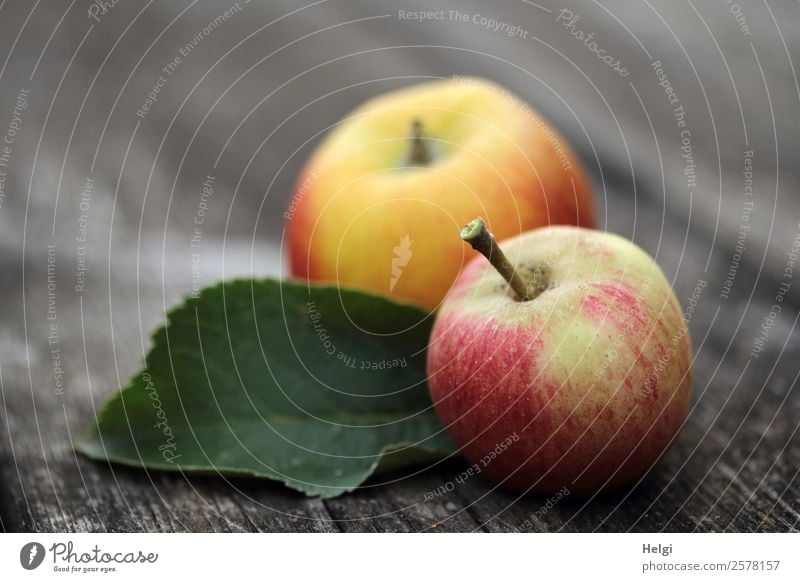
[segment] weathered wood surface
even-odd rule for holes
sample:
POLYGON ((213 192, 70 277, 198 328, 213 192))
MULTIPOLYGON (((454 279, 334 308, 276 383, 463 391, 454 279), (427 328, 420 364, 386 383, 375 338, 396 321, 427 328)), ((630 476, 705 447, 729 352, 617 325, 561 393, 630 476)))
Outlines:
POLYGON ((759 358, 750 353, 779 291, 800 220, 800 94, 796 73, 800 51, 800 7, 796 3, 742 2, 739 21, 725 2, 573 2, 576 25, 631 71, 625 79, 605 65, 556 20, 560 4, 511 0, 493 3, 434 0, 426 6, 469 14, 470 21, 412 22, 398 18, 399 3, 327 1, 305 8, 294 2, 245 3, 185 56, 144 118, 136 116, 162 70, 180 50, 230 5, 223 2, 119 3, 94 21, 84 3, 6 1, 0 12, 0 130, 5 136, 20 90, 30 90, 6 171, 0 215, 3 308, 0 329, 0 516, 4 530, 19 531, 796 531, 800 526, 800 420, 798 316, 800 282, 793 281, 759 358), (107 466, 74 456, 68 443, 94 416, 95 407, 139 366, 151 332, 167 308, 192 288, 189 242, 203 178, 214 175, 216 191, 203 228, 202 267, 205 282, 231 276, 278 272, 282 209, 310 139, 368 96, 421 79, 454 75, 483 75, 504 84, 534 104, 568 136, 593 174, 603 228, 630 236, 658 258, 685 308, 699 280, 706 283, 690 322, 696 357, 691 416, 672 449, 643 481, 624 491, 584 501, 567 499, 542 512, 545 499, 504 492, 477 476, 426 503, 424 495, 458 476, 466 466, 456 460, 330 501, 309 500, 268 482, 174 475, 107 466), (698 185, 689 189, 675 115, 650 63, 659 59, 686 113, 698 185), (719 296, 735 252, 743 217, 745 151, 753 151, 754 207, 729 299, 719 296), (470 19, 476 13, 522 28, 517 37, 490 31, 470 19), (86 290, 77 293, 78 231, 86 226, 86 290), (63 365, 63 392, 57 388, 52 363, 55 348, 63 365), (94 180, 88 207, 80 208, 87 178, 94 180), (56 304, 49 320, 48 282, 56 304))

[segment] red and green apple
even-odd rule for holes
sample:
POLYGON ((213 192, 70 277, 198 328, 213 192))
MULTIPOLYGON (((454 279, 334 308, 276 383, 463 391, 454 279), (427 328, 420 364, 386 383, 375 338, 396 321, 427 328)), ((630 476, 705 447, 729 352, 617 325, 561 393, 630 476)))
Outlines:
POLYGON ((476 257, 463 271, 439 310, 430 341, 428 357, 429 387, 438 414, 464 455, 474 464, 490 457, 481 474, 512 489, 551 494, 565 486, 572 494, 587 495, 621 486, 646 472, 667 449, 687 416, 692 381, 690 341, 682 311, 668 281, 652 258, 632 242, 610 233, 565 226, 536 229, 498 244, 479 218, 463 228, 462 237, 491 259, 476 257), (501 443, 512 443, 499 454, 492 454, 501 443))

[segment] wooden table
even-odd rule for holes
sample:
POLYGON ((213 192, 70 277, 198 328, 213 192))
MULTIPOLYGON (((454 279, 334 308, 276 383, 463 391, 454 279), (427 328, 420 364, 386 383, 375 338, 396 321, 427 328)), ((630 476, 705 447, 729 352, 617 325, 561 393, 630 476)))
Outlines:
POLYGON ((800 90, 798 84, 800 9, 796 4, 743 2, 735 8, 723 2, 573 2, 570 17, 552 2, 435 0, 429 8, 443 11, 443 19, 417 23, 400 15, 398 3, 326 1, 304 8, 301 2, 242 2, 118 3, 105 13, 87 14, 85 5, 7 1, 0 8, 0 133, 14 129, 0 200, 3 308, 0 329, 0 426, 0 520, 7 531, 794 531, 800 527, 800 396, 796 387, 800 364, 797 324, 800 269, 786 270, 800 230, 800 90), (572 142, 593 176, 602 228, 630 237, 656 257, 686 309, 698 284, 701 290, 690 321, 696 359, 691 414, 676 443, 644 480, 629 489, 586 501, 565 500, 543 512, 543 498, 510 494, 477 477, 426 503, 423 494, 456 477, 467 466, 457 460, 383 487, 368 488, 330 501, 307 499, 270 482, 163 474, 94 463, 72 453, 70 440, 92 420, 97 406, 139 367, 152 330, 192 284, 190 240, 203 180, 211 174, 217 187, 202 230, 202 282, 280 271, 281 214, 299 167, 323 130, 368 96, 420 80, 455 74, 489 76, 535 104, 572 142), (627 77, 605 65, 575 31, 589 35, 628 70, 627 77), (752 152, 753 209, 745 210, 746 153, 752 152), (792 283, 775 318, 769 317, 782 283, 792 283), (769 328, 761 353, 752 354, 763 325, 769 328), (665 78, 679 100, 670 104, 665 78), (502 24, 495 33, 481 15, 502 24), (147 99, 162 77, 156 101, 147 99))

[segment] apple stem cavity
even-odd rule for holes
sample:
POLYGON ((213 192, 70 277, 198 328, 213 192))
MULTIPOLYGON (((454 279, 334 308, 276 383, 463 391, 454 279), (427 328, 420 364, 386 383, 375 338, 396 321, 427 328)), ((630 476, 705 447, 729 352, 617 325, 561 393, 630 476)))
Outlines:
POLYGON ((426 140, 427 139, 423 131, 423 125, 420 119, 416 119, 412 121, 411 136, 411 147, 409 155, 409 164, 413 166, 425 166, 431 164, 432 158, 426 140))
POLYGON ((482 218, 477 217, 462 229, 460 235, 462 239, 487 258, 491 264, 507 282, 520 301, 528 301, 534 299, 546 286, 543 280, 543 274, 537 271, 538 277, 534 277, 533 281, 529 284, 513 266, 499 247, 493 234, 489 232, 482 218))

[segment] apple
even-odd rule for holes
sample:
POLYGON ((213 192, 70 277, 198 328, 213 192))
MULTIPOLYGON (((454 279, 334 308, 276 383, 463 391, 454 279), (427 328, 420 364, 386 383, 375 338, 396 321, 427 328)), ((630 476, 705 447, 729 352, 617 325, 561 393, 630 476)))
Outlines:
POLYGON ((484 216, 497 236, 505 238, 547 224, 595 225, 590 186, 579 161, 562 137, 528 106, 497 85, 480 79, 464 78, 430 82, 386 94, 361 105, 329 133, 304 166, 285 214, 291 273, 296 278, 366 289, 435 309, 449 290, 462 266, 475 254, 448 234, 478 214, 484 216))
POLYGON ((480 218, 465 226, 461 236, 492 261, 477 256, 463 271, 439 310, 431 335, 428 356, 429 387, 436 411, 455 443, 484 476, 511 489, 549 494, 562 490, 584 496, 618 487, 645 473, 668 448, 686 417, 692 380, 690 340, 680 305, 663 273, 649 255, 631 242, 613 234, 575 227, 560 226, 537 229, 497 244, 480 218))

